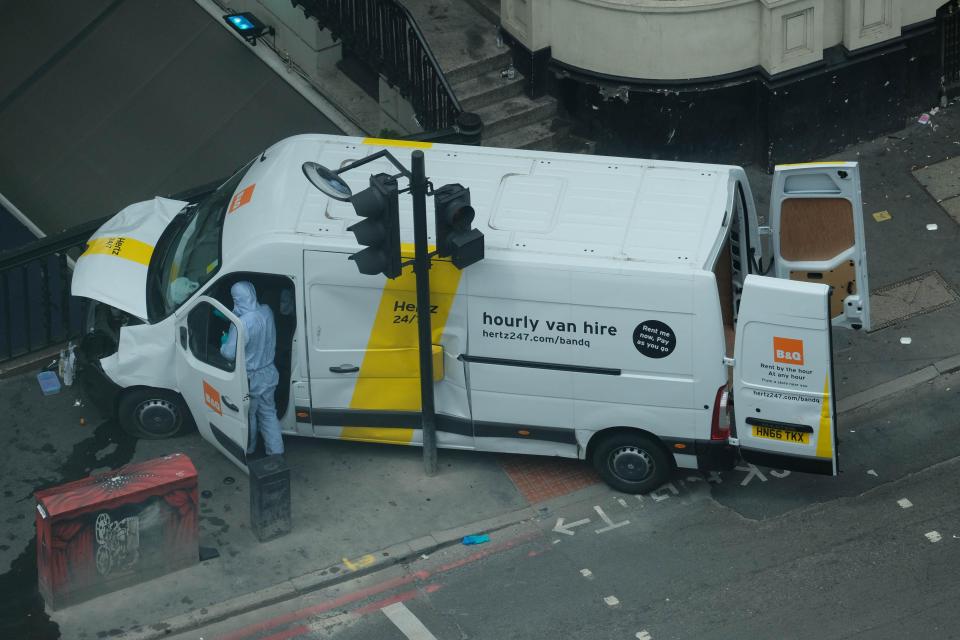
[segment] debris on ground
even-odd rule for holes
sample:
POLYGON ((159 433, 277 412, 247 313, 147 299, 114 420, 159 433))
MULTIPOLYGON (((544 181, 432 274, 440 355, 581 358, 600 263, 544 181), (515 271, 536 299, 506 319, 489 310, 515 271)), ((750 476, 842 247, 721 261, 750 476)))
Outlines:
POLYGON ((462 544, 467 545, 471 545, 482 544, 490 541, 490 538, 488 534, 481 534, 479 535, 469 535, 465 536, 462 540, 462 544))
POLYGON ((872 216, 876 222, 881 222, 889 220, 893 217, 887 210, 882 210, 884 211, 879 211, 872 214, 872 216))
POLYGON ((900 343, 904 345, 908 345, 912 343, 912 338, 908 337, 901 337, 900 339, 900 343))

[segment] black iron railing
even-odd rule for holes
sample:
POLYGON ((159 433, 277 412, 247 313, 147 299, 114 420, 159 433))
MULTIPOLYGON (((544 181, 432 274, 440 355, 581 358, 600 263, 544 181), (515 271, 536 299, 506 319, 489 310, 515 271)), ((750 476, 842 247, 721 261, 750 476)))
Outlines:
POLYGON ((22 248, 0 253, 0 363, 78 338, 82 329, 83 300, 71 295, 72 260, 78 257, 90 236, 107 218, 86 223, 57 234, 32 242, 22 248))
POLYGON ((943 80, 944 90, 951 95, 955 95, 960 87, 960 2, 952 0, 938 10, 938 16, 940 23, 942 47, 943 80))
POLYGON ((316 18, 320 27, 329 29, 334 39, 340 40, 351 53, 377 72, 406 99, 410 102, 421 126, 427 133, 448 129, 464 130, 462 134, 474 134, 469 129, 476 127, 475 136, 479 139, 479 119, 473 114, 464 113, 449 83, 410 11, 396 0, 290 0, 294 7, 300 7, 306 16, 316 18), (472 115, 465 123, 460 115, 472 115))

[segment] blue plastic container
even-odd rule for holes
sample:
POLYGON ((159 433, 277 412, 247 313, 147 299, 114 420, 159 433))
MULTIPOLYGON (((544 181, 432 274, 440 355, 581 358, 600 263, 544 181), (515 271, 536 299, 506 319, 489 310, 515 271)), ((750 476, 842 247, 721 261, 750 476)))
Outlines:
POLYGON ((56 373, 52 371, 45 371, 38 374, 37 378, 41 388, 43 395, 51 395, 59 393, 61 389, 60 381, 56 373))

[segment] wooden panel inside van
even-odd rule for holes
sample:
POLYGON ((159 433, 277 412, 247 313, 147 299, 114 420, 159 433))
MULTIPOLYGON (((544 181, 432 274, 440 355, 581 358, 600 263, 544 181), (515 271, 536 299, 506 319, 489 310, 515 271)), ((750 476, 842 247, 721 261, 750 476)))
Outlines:
POLYGON ((780 234, 780 253, 783 258, 790 261, 816 261, 827 260, 835 257, 855 244, 855 234, 853 212, 850 201, 844 198, 790 198, 783 201, 781 207, 780 234))

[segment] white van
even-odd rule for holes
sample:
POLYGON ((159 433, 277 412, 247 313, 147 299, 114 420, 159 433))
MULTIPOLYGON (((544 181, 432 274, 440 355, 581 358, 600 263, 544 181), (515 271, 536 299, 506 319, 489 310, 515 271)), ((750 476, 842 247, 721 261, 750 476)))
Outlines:
MULTIPOLYGON (((72 293, 91 299, 85 354, 118 390, 115 406, 124 428, 143 438, 174 436, 195 422, 202 436, 240 467, 246 469, 247 383, 241 350, 234 363, 219 356, 219 337, 232 321, 229 286, 240 279, 252 281, 277 318, 278 411, 285 435, 421 445, 415 283, 408 267, 398 279, 361 275, 348 256, 359 249, 347 227, 359 220, 350 204, 326 197, 306 180, 301 166, 308 161, 336 169, 387 147, 406 164, 414 147, 423 150, 431 184, 459 183, 470 188, 478 228, 485 234, 486 258, 462 271, 435 258, 431 278, 437 436, 440 447, 589 459, 612 486, 626 492, 646 492, 663 482, 673 467, 707 470, 731 467, 738 451, 747 460, 778 468, 836 474, 837 455, 830 326, 869 328, 868 283, 857 163, 837 162, 777 167, 768 228, 759 228, 751 190, 740 167, 304 134, 275 144, 198 203, 158 199, 129 206, 96 232, 76 265, 72 293), (761 234, 771 234, 770 259, 761 252, 761 234)), ((367 187, 370 174, 395 171, 383 158, 342 174, 355 193, 367 187)), ((412 243, 412 205, 407 194, 400 195, 401 240, 412 243)))

